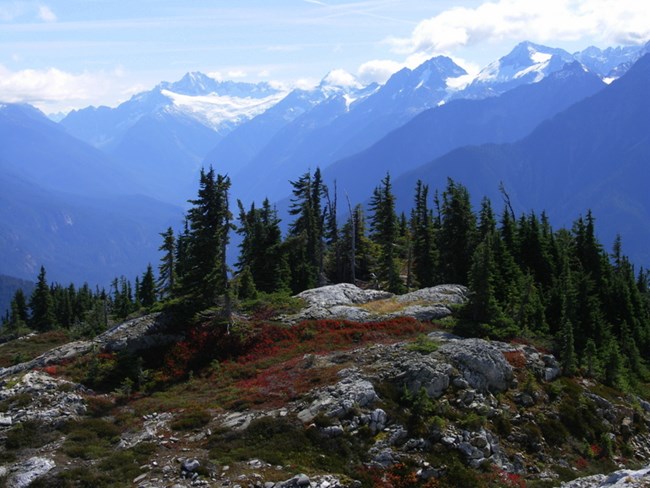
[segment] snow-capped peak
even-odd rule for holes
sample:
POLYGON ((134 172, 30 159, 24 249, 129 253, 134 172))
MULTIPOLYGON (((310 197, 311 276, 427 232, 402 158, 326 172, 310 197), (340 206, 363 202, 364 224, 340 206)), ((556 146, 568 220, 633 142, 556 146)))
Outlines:
POLYGON ((462 90, 456 93, 454 98, 480 98, 497 95, 522 84, 535 83, 540 81, 550 74, 560 70, 567 64, 577 61, 572 55, 561 49, 546 47, 526 41, 516 45, 510 53, 491 63, 480 71, 473 81, 462 90))

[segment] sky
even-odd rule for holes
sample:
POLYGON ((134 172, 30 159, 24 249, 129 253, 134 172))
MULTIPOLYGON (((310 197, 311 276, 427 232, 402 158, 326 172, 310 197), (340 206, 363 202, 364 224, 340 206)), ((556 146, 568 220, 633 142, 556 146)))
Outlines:
POLYGON ((383 82, 392 73, 404 67, 413 68, 434 55, 446 54, 472 73, 510 51, 518 42, 526 40, 574 52, 592 45, 600 47, 640 44, 650 40, 650 3, 646 0, 297 0, 130 0, 0 0, 0 102, 28 102, 49 114, 94 105, 114 106, 140 91, 149 90, 161 81, 177 81, 188 71, 201 71, 219 79, 250 81, 272 81, 287 87, 314 84, 332 70, 345 70, 365 82, 383 82))

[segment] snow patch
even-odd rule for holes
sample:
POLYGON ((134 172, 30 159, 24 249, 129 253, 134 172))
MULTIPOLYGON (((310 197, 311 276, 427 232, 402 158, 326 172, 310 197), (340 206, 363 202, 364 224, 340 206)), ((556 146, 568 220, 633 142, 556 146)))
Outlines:
POLYGON ((552 54, 535 51, 532 51, 530 57, 533 62, 539 64, 546 63, 552 58, 552 54))
POLYGON ((248 120, 264 112, 284 98, 288 93, 282 92, 263 98, 223 96, 213 93, 208 95, 194 96, 178 94, 168 90, 161 90, 162 94, 171 100, 175 109, 202 122, 206 125, 216 130, 224 123, 228 122, 248 120))

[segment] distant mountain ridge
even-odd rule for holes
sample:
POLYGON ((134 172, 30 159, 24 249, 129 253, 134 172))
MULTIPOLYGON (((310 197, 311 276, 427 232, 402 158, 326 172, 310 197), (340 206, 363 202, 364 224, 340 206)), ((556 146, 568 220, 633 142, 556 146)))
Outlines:
POLYGON ((648 265, 650 256, 646 243, 650 241, 650 196, 646 187, 650 177, 650 139, 647 134, 650 123, 650 54, 646 54, 630 68, 626 74, 597 93, 579 102, 538 126, 530 135, 512 144, 470 146, 458 149, 419 167, 397 179, 394 187, 402 202, 410 198, 416 180, 421 179, 433 188, 443 188, 447 177, 451 177, 467 186, 476 199, 486 194, 494 202, 500 201, 499 184, 504 184, 517 211, 546 210, 551 220, 562 225, 571 225, 566 219, 592 210, 602 234, 601 239, 610 246, 616 234, 622 234, 625 251, 635 262, 648 265))
POLYGON ((440 107, 426 110, 364 151, 338 161, 323 170, 324 179, 331 184, 336 180, 338 188, 347 193, 354 201, 363 201, 369 197, 373 188, 387 172, 396 177, 452 150, 470 144, 513 142, 529 134, 537 125, 573 104, 601 90, 605 85, 598 76, 585 70, 579 63, 574 62, 551 74, 538 83, 522 85, 497 97, 491 97, 480 100, 454 100, 440 107))

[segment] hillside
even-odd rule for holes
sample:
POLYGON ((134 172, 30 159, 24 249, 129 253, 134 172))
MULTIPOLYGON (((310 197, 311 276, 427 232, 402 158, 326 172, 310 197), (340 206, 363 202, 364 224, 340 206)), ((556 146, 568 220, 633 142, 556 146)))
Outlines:
MULTIPOLYGON (((257 301, 241 307, 229 328, 216 314, 205 314, 190 328, 168 312, 138 318, 115 327, 92 340, 68 343, 34 360, 0 369, 5 386, 0 392, 1 479, 11 487, 73 486, 73 482, 96 486, 198 486, 315 487, 480 486, 545 487, 590 474, 643 466, 650 461, 650 404, 645 399, 604 386, 591 379, 562 377, 557 360, 538 345, 467 339, 453 335, 455 309, 466 300, 466 288, 448 285, 424 289, 401 296, 361 290, 351 285, 337 285, 305 292, 285 303, 257 301), (360 311, 365 318, 361 323, 348 318, 360 311), (435 315, 416 315, 423 309, 435 310, 435 315), (325 312, 328 319, 312 319, 325 312)), ((0 360, 5 367, 19 351, 25 361, 66 340, 64 334, 50 333, 0 345, 0 360)), ((648 482, 647 472, 639 472, 639 483, 648 482)))

